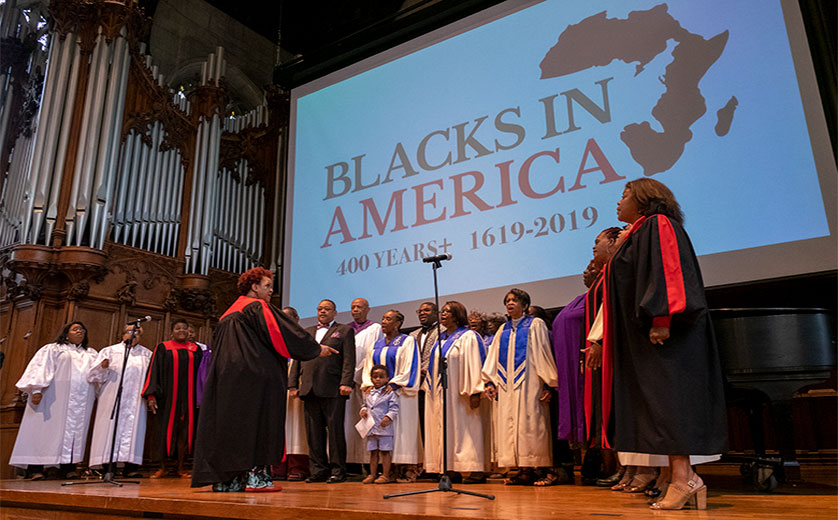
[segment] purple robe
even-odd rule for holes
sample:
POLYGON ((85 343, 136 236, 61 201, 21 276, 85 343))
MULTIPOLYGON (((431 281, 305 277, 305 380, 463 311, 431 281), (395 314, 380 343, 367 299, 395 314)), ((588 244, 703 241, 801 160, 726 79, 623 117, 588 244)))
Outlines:
POLYGON ((202 357, 198 370, 198 375, 196 385, 196 394, 197 406, 201 406, 204 389, 209 370, 209 366, 211 361, 212 355, 211 349, 207 348, 202 357))
POLYGON ((551 336, 557 368, 558 384, 558 397, 557 401, 558 411, 557 439, 582 443, 586 441, 584 399, 584 376, 580 370, 580 350, 583 346, 582 339, 585 315, 585 292, 562 309, 553 322, 551 336))

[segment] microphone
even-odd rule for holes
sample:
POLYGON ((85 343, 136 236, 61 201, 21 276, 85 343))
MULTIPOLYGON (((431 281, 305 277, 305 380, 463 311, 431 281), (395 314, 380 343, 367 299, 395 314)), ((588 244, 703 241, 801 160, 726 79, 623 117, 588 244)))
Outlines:
POLYGON ((145 317, 132 320, 131 320, 126 324, 131 325, 136 323, 138 324, 144 322, 150 321, 152 320, 152 316, 145 316, 145 317))
POLYGON ((430 257, 423 258, 422 262, 426 263, 430 263, 437 262, 445 260, 451 260, 453 255, 445 253, 447 254, 438 255, 430 257))

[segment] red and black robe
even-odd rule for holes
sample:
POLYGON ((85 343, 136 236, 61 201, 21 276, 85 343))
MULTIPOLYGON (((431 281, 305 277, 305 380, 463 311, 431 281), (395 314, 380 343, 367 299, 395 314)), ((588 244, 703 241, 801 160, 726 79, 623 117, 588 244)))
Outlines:
POLYGON ((213 336, 213 354, 204 388, 194 460, 192 487, 198 487, 229 480, 255 466, 278 464, 283 460, 285 445, 285 423, 288 359, 310 360, 319 356, 321 349, 318 343, 305 331, 278 309, 262 300, 241 295, 220 319, 213 336))
POLYGON ((636 221, 621 246, 606 267, 603 350, 603 427, 612 448, 621 451, 675 455, 707 455, 723 453, 727 445, 726 412, 720 363, 698 262, 689 238, 680 224, 662 215, 653 215, 636 221), (670 327, 670 337, 661 345, 652 344, 648 333, 653 325, 670 327), (609 424, 613 420, 613 437, 609 424))
POLYGON ((153 353, 142 394, 146 398, 154 396, 158 407, 157 413, 151 417, 150 424, 152 431, 153 460, 174 455, 179 441, 181 446, 186 448, 186 453, 191 453, 197 424, 197 407, 196 384, 203 351, 193 342, 179 343, 171 339, 157 345, 153 353))
MULTIPOLYGON (((584 369, 584 402, 587 437, 590 447, 599 447, 601 443, 602 409, 602 371, 601 367, 591 370, 585 364, 584 369)), ((585 294, 585 317, 584 326, 585 338, 587 338, 603 300, 605 281, 604 273, 606 269, 604 265, 585 294)), ((585 347, 590 348, 590 343, 585 339, 585 347)), ((585 360, 586 364, 589 354, 585 353, 585 360)))

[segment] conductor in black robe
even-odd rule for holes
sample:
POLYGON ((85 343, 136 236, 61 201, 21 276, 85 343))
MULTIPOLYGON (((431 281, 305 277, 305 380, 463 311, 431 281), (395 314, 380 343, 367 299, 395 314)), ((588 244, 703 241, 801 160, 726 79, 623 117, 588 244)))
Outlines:
POLYGON ((335 350, 320 345, 305 331, 269 302, 272 292, 272 273, 264 268, 254 268, 241 275, 237 286, 242 296, 221 316, 213 337, 213 355, 207 377, 200 413, 192 479, 192 488, 213 484, 213 491, 279 491, 279 487, 272 484, 267 467, 282 462, 284 455, 285 423, 288 358, 308 360, 333 354, 335 350))
POLYGON ((652 509, 680 509, 686 502, 695 500, 700 507, 705 503, 706 487, 690 466, 689 455, 719 455, 727 449, 726 412, 721 368, 697 258, 684 228, 681 210, 670 190, 660 182, 645 177, 628 183, 617 211, 619 220, 632 224, 606 268, 603 347, 603 433, 608 432, 613 449, 622 451, 669 455, 670 484, 665 498, 652 505, 652 509), (607 424, 609 419, 614 421, 612 431, 607 424))

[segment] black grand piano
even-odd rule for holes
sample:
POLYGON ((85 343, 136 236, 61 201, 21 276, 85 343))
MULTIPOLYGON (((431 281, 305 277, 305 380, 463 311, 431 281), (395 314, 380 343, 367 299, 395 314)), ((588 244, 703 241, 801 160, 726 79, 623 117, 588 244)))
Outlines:
POLYGON ((779 445, 779 457, 766 457, 761 417, 754 413, 748 414, 753 420, 749 421, 756 457, 739 458, 742 475, 751 478, 755 487, 763 491, 772 491, 779 481, 800 480, 800 470, 796 457, 792 413, 792 400, 794 393, 803 387, 819 383, 828 379, 836 365, 835 312, 816 308, 726 308, 711 310, 723 370, 728 384, 727 393, 729 405, 757 407, 767 398, 770 402, 775 431, 779 445), (763 397, 761 402, 753 400, 754 395, 763 397))

